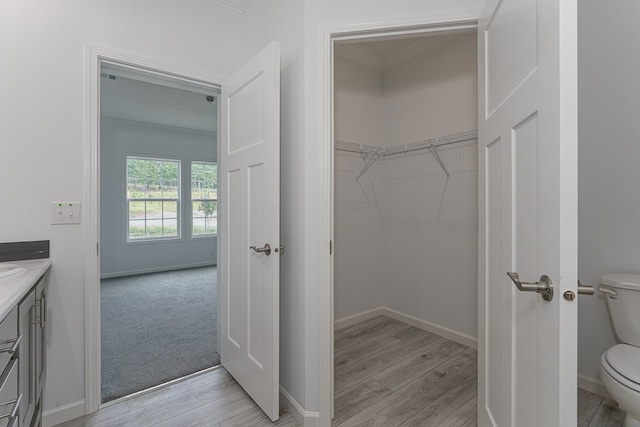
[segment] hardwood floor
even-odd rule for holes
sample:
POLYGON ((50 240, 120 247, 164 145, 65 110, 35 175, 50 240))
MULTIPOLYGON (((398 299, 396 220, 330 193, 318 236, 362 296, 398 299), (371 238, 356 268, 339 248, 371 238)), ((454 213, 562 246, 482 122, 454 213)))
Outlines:
MULTIPOLYGON (((335 332, 335 427, 370 426, 454 426, 469 427, 476 426, 477 354, 475 350, 390 318, 380 316, 335 332)), ((291 415, 284 413, 276 423, 272 423, 260 410, 229 374, 222 367, 211 372, 109 406, 92 415, 61 424, 65 427, 159 426, 256 427, 268 426, 295 427, 299 426, 291 415)), ((578 427, 622 427, 624 414, 612 400, 578 389, 578 427)))
MULTIPOLYGON (((333 425, 342 427, 365 426, 456 426, 471 427, 477 424, 476 402, 477 394, 477 351, 385 316, 379 316, 351 327, 335 331, 335 416, 333 425)), ((622 427, 625 415, 613 401, 578 388, 578 427, 622 427)))
POLYGON ((297 423, 290 414, 283 413, 275 424, 270 421, 228 373, 221 367, 209 372, 120 402, 102 409, 96 413, 61 424, 65 427, 120 427, 124 426, 139 427, 164 426, 221 427, 264 427, 268 426, 289 427, 298 427, 297 423))

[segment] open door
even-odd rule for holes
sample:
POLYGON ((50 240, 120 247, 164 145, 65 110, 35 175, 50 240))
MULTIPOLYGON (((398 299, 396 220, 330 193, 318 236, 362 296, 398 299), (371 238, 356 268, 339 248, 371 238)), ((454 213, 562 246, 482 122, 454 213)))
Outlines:
POLYGON ((577 294, 577 1, 571 0, 488 0, 479 22, 479 302, 479 375, 478 426, 576 426, 577 360, 577 303, 567 291, 577 294), (554 292, 552 298, 542 299, 551 286, 554 292), (519 273, 511 281, 506 272, 519 273), (550 282, 540 279, 542 275, 548 275, 550 282), (520 280, 521 292, 514 284, 520 280))
POLYGON ((220 238, 220 295, 221 363, 270 418, 276 421, 279 411, 279 262, 280 248, 279 215, 280 77, 280 50, 278 42, 273 42, 223 84, 221 98, 222 111, 220 149, 220 179, 219 212, 221 217, 220 238))

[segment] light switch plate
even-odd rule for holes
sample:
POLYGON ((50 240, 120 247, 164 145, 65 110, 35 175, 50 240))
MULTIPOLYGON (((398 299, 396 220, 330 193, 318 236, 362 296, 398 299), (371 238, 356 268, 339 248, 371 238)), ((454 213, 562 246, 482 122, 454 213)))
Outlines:
POLYGON ((55 201, 51 203, 51 225, 70 224, 80 224, 81 216, 81 202, 67 202, 55 201))

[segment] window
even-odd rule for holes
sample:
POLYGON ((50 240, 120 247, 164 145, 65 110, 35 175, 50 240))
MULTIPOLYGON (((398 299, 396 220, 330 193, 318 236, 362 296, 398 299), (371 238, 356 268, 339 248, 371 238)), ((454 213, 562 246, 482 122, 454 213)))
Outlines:
POLYGON ((201 162, 192 162, 191 167, 191 190, 192 212, 192 236, 198 236, 215 235, 217 232, 217 164, 201 162))
POLYGON ((128 157, 126 158, 127 176, 127 241, 133 241, 174 238, 180 238, 179 214, 180 194, 180 161, 176 160, 135 157, 128 157))

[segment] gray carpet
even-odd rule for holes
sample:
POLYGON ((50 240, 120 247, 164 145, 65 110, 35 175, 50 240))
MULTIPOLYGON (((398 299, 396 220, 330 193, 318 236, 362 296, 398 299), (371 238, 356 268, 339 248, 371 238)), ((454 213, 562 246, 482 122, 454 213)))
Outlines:
POLYGON ((102 402, 110 401, 219 364, 216 330, 217 326, 217 270, 215 266, 101 280, 102 383, 102 402))

